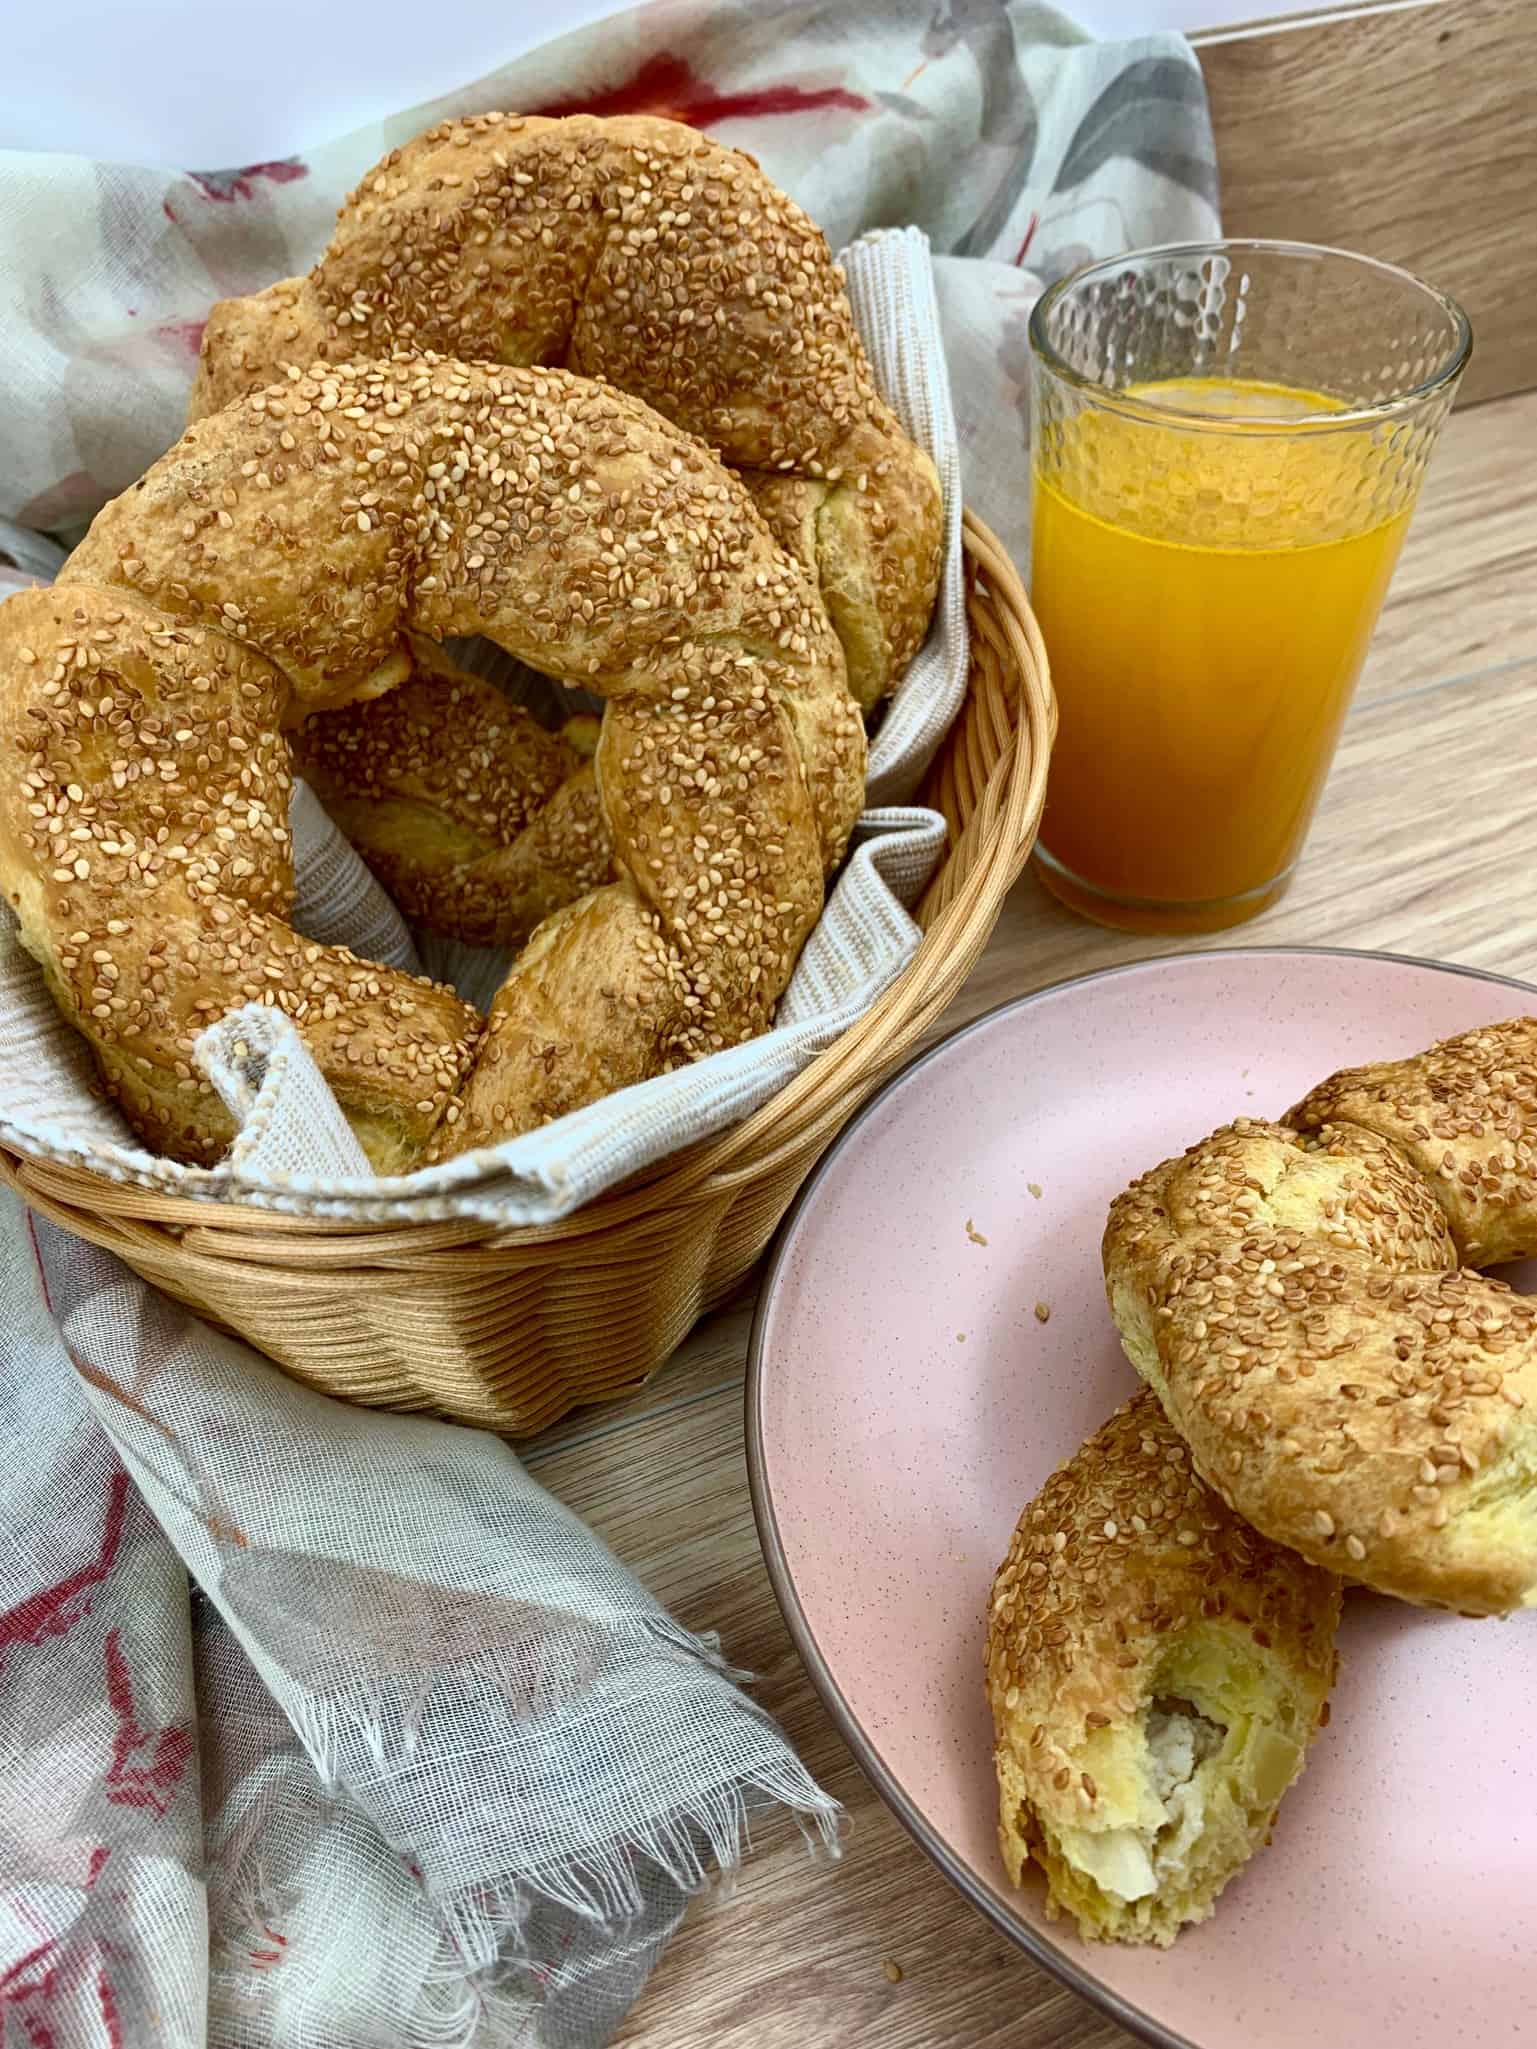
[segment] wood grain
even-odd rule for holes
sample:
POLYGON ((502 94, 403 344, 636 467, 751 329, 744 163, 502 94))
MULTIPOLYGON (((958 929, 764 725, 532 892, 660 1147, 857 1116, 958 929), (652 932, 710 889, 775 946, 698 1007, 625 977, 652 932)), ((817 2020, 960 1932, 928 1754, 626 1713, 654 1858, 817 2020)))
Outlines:
POLYGON ((1495 404, 1455 414, 1434 456, 1357 693, 1357 704, 1486 666, 1537 630, 1537 464, 1519 427, 1523 409, 1495 404))
MULTIPOLYGON (((633 2049, 1128 2049, 1133 2038, 1054 1985, 957 1896, 906 1836, 861 1775, 814 1694, 787 1636, 762 1565, 747 1493, 742 1446, 742 1381, 750 1308, 746 1299, 700 1326, 667 1370, 628 1403, 572 1418, 525 1450, 540 1479, 588 1520, 686 1623, 720 1631, 727 1655, 759 1674, 755 1691, 850 1817, 842 1860, 812 1860, 789 1821, 766 1822, 736 1886, 696 1905, 618 2040, 633 2049)), ((1352 715, 1307 853, 1289 896, 1261 921, 1212 943, 1347 944, 1431 955, 1537 977, 1537 819, 1528 764, 1537 750, 1537 615, 1513 596, 1534 565, 1530 486, 1513 451, 1537 438, 1537 394, 1453 418, 1387 607, 1365 694, 1352 715), (1512 601, 1489 606, 1485 594, 1508 581, 1512 601)), ((1067 915, 1026 875, 946 1029, 999 1002, 1068 975, 1170 949, 1170 942, 1104 933, 1067 915)))
POLYGON ((1460 394, 1463 403, 1537 386, 1537 152, 1537 8, 1528 0, 1436 0, 1436 4, 1392 13, 1356 12, 1302 28, 1280 21, 1197 43, 1212 108, 1227 233, 1289 237, 1342 246, 1404 265, 1459 298, 1473 321, 1476 348, 1460 394))

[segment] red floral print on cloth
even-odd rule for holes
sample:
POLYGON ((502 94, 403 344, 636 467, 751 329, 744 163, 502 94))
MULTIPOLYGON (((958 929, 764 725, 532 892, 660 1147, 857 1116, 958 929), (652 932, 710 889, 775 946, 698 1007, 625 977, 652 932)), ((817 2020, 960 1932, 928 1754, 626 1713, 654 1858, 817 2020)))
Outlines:
POLYGON ((254 199, 261 184, 284 185, 304 179, 309 175, 307 166, 296 157, 259 163, 238 169, 208 172, 191 171, 186 174, 207 199, 222 204, 254 199))
POLYGON ((746 87, 735 91, 721 91, 698 76, 686 59, 661 51, 646 60, 627 82, 572 98, 546 103, 527 110, 542 116, 649 114, 673 119, 703 130, 725 120, 814 111, 829 108, 863 113, 871 105, 865 97, 840 86, 808 87, 791 84, 746 87))
POLYGON ((118 2006, 109 1980, 103 1971, 98 1970, 96 1990, 104 2026, 106 2030, 109 2049, 124 2049, 124 2036, 118 2006))
POLYGON ((103 1536, 97 1559, 27 1598, 0 1615, 0 1669, 7 1653, 21 1645, 36 1645, 46 1638, 64 1636, 91 1611, 90 1592, 106 1580, 114 1564, 121 1539, 130 1483, 126 1471, 120 1468, 112 1475, 105 1509, 103 1536))
POLYGON ((58 2037, 47 2016, 57 1988, 57 1968, 48 1960, 57 1947, 53 1940, 45 1940, 23 1955, 0 1976, 0 2039, 9 2040, 8 2025, 13 2018, 28 2049, 60 2049, 58 2037), (23 1977, 36 1966, 40 1967, 35 1977, 23 1977))
POLYGON ((195 364, 199 355, 206 322, 205 318, 177 319, 161 323, 154 330, 155 338, 164 342, 171 348, 195 364))
POLYGON ((287 1945, 287 1937, 263 1923, 261 1929, 261 1935, 277 1946, 272 1948, 252 1948, 247 1953, 254 1969, 265 1970, 282 1961, 287 1945))
MULTIPOLYGON (((54 2026, 60 1998, 71 1981, 78 1983, 81 1969, 88 1968, 94 1975, 94 2000, 103 2024, 108 2049, 125 2049, 126 2039, 117 1998, 103 1963, 93 1955, 88 1962, 61 1949, 52 1937, 38 1943, 0 1975, 0 2039, 9 2044, 8 2021, 14 2018, 28 2049, 65 2049, 69 2037, 54 2026)), ((101 1941, 99 1951, 110 1954, 111 1945, 101 1941)))
POLYGON ((184 1724, 174 1724, 155 1730, 147 1730, 137 1723, 131 1678, 116 1628, 106 1634, 104 1649, 108 1699, 119 1725, 113 1739, 113 1755, 105 1775, 108 1800, 118 1805, 151 1809, 159 1818, 166 1813, 193 1753, 192 1735, 184 1724))

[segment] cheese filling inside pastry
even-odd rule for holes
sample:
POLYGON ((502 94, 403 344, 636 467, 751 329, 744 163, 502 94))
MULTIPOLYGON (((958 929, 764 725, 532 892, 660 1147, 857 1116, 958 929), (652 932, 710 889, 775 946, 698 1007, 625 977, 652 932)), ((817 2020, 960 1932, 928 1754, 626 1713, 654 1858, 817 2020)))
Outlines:
POLYGON ((1049 1912, 1068 1912, 1088 1937, 1168 1944, 1183 1925, 1209 1916, 1218 1894, 1268 1836, 1278 1804, 1302 1766, 1332 1682, 1340 1583, 1251 1531, 1203 1484, 1151 1392, 1144 1389, 1053 1476, 1022 1517, 992 1593, 987 1676, 996 1725, 1001 1852, 1016 1883, 1032 1859, 1047 1875, 1049 1912))

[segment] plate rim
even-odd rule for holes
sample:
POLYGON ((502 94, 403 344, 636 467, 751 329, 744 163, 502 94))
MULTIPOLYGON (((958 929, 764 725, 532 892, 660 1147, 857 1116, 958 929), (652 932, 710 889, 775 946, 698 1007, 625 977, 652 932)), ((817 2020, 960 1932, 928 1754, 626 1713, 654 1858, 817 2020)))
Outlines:
POLYGON ((1389 950, 1343 946, 1259 945, 1215 947, 1166 952, 1067 976, 991 1006, 902 1063, 843 1126, 813 1166, 781 1220, 766 1253, 748 1336, 744 1390, 745 1445, 750 1501, 771 1588, 796 1651, 826 1711, 861 1770, 896 1819, 963 1898, 1054 1979, 1153 2049, 1220 2049, 1220 2045, 1196 2043, 1173 2030, 1107 1985, 1067 1950, 1001 1906, 929 1824, 899 1784, 841 1692, 800 1603, 780 1533, 765 1462, 762 1407, 762 1364, 767 1316, 796 1227, 834 1163, 889 1094, 913 1074, 1000 1017, 1077 986, 1210 959, 1314 957, 1364 959, 1458 975, 1537 996, 1537 983, 1491 970, 1389 950))

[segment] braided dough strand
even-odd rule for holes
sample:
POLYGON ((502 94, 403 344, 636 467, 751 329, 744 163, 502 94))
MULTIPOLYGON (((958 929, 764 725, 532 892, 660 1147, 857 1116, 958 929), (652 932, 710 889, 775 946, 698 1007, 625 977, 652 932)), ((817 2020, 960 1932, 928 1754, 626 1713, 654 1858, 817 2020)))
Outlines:
POLYGON ((766 989, 781 990, 820 912, 823 889, 814 813, 792 720, 759 682, 744 701, 731 701, 725 657, 712 653, 707 687, 693 701, 722 699, 706 712, 667 703, 609 704, 599 744, 597 772, 615 844, 631 850, 632 875, 545 922, 492 1002, 484 1048, 460 1103, 449 1106, 452 1150, 494 1141, 531 1121, 543 1122, 678 1061, 722 1049, 754 1034, 767 1020, 766 989), (600 943, 600 922, 627 937, 623 948, 600 943))
POLYGON ((1390 1141, 1415 1167, 1443 1209, 1462 1262, 1479 1267, 1537 1256, 1537 1019, 1524 1018, 1465 1033, 1410 1059, 1339 1071, 1289 1112, 1286 1122, 1306 1133, 1328 1122, 1343 1122, 1374 1131, 1390 1141))
POLYGON ((777 538, 810 566, 844 646, 852 692, 865 709, 893 687, 926 632, 940 573, 941 505, 937 474, 878 395, 839 273, 819 229, 744 156, 673 122, 647 117, 549 119, 494 113, 442 125, 388 155, 362 182, 341 211, 331 247, 311 274, 214 307, 205 333, 193 418, 270 383, 284 366, 424 349, 479 362, 562 365, 635 394, 749 476, 777 538))

